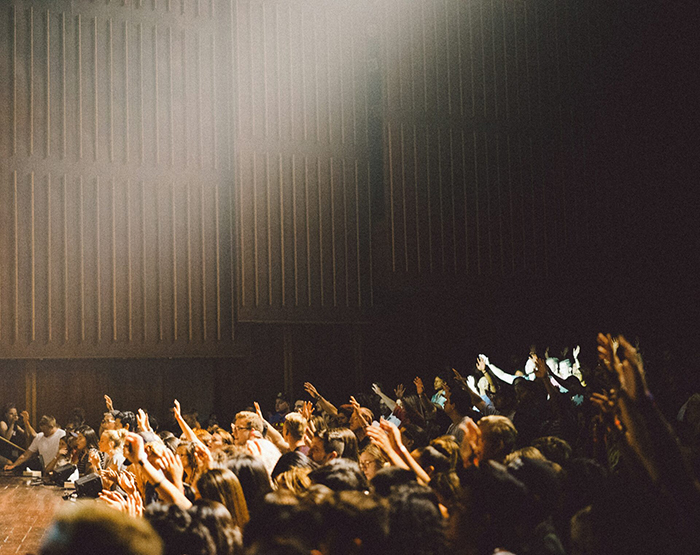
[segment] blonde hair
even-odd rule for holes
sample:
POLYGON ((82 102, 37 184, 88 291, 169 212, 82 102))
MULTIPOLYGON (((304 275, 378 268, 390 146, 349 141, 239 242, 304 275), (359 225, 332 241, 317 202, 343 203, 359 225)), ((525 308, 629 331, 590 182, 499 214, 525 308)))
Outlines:
POLYGON ((246 426, 259 432, 262 433, 263 429, 263 424, 261 419, 256 413, 248 411, 242 411, 236 414, 235 421, 242 420, 245 422, 246 426))
POLYGON ((103 431, 102 436, 106 435, 109 441, 113 444, 115 449, 121 449, 123 445, 124 440, 126 433, 126 429, 121 429, 119 430, 107 430, 103 431))
POLYGON ((278 490, 286 490, 290 491, 296 495, 301 495, 308 490, 312 483, 308 476, 311 471, 310 468, 293 467, 293 468, 279 474, 275 479, 275 485, 278 490))
POLYGON ((286 415, 284 425, 285 428, 290 435, 297 440, 302 439, 307 428, 308 424, 306 419, 300 414, 296 412, 292 412, 286 415))

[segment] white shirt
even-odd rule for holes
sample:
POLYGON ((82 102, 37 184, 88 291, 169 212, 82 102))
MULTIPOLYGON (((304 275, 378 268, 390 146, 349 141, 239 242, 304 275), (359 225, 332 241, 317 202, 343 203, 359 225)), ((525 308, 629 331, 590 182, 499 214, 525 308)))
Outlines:
POLYGON ((58 452, 60 439, 65 436, 65 431, 62 429, 57 429, 51 436, 46 437, 43 432, 38 433, 32 442, 28 449, 32 453, 40 453, 46 464, 55 458, 58 452))

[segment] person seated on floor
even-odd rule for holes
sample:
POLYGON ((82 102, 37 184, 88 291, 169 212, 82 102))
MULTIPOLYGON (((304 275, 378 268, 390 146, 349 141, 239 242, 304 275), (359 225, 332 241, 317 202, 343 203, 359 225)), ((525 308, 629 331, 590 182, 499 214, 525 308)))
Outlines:
POLYGON ((32 459, 37 455, 41 455, 44 461, 50 461, 55 458, 58 452, 60 439, 65 436, 65 431, 58 427, 56 420, 53 416, 45 415, 40 419, 38 427, 40 432, 34 439, 28 449, 13 463, 5 465, 4 470, 13 470, 20 467, 32 459))

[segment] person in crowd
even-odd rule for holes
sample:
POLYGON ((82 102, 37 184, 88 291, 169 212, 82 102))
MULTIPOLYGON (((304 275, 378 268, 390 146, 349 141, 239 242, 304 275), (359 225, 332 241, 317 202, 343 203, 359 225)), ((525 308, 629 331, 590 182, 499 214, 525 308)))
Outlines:
POLYGON ((13 463, 5 465, 4 470, 13 470, 21 467, 37 455, 41 455, 44 462, 53 460, 56 456, 58 452, 60 439, 65 435, 65 431, 59 428, 55 418, 49 415, 44 415, 40 420, 38 426, 40 431, 34 438, 32 442, 25 452, 13 463))
POLYGON ((0 420, 0 435, 5 439, 24 449, 28 440, 33 438, 36 434, 29 421, 29 415, 27 411, 18 412, 17 406, 13 403, 9 403, 3 408, 0 420))
POLYGON ((388 460, 382 452, 381 449, 371 442, 360 452, 359 461, 359 465, 367 480, 371 482, 378 472, 388 464, 388 460))
POLYGON ((242 527, 249 521, 249 514, 247 505, 241 485, 236 475, 231 471, 227 469, 214 468, 204 473, 199 479, 196 484, 196 490, 199 497, 206 500, 219 502, 227 508, 231 516, 233 523, 237 526, 242 527))
POLYGON ((94 472, 101 467, 106 458, 104 453, 101 453, 99 447, 99 440, 94 430, 87 426, 83 426, 76 431, 76 448, 71 462, 76 465, 80 476, 94 472))
POLYGON ((116 511, 110 508, 93 504, 70 504, 60 510, 46 534, 38 555, 93 555, 98 553, 102 555, 163 555, 163 541, 146 520, 116 511))
POLYGON ((231 553, 244 548, 247 553, 440 554, 451 552, 468 555, 521 554, 636 553, 700 552, 700 484, 694 468, 686 463, 697 439, 695 402, 688 402, 682 418, 673 419, 684 440, 681 444, 647 387, 644 365, 637 349, 624 338, 598 335, 599 367, 581 366, 582 390, 569 379, 578 379, 572 369, 561 384, 561 359, 554 370, 546 359, 532 354, 523 373, 507 374, 479 356, 477 367, 489 384, 482 393, 473 379, 454 372, 454 383, 445 386, 445 411, 428 400, 420 378, 415 378, 416 396, 397 386, 391 399, 374 383, 371 394, 355 391, 348 405, 336 405, 322 397, 308 381, 305 388, 315 403, 285 416, 281 434, 266 420, 260 407, 238 412, 233 423, 232 445, 218 445, 213 427, 210 443, 180 415, 177 403, 173 413, 186 441, 176 447, 166 448, 139 410, 138 435, 125 431, 124 454, 131 467, 114 469, 119 490, 103 492, 100 501, 122 511, 144 516, 161 535, 167 553, 231 553), (374 421, 377 397, 392 408, 391 418, 374 421), (574 398, 566 384, 581 392, 582 401, 574 398), (336 426, 347 417, 348 428, 336 426), (235 539, 242 531, 244 547, 235 539), (312 463, 302 454, 305 444, 312 463), (360 452, 357 439, 366 444, 360 452), (188 481, 195 486, 188 495, 188 481))
POLYGON ((431 398, 430 401, 441 408, 444 408, 447 399, 446 392, 446 387, 447 383, 443 376, 439 375, 435 375, 433 382, 433 385, 435 392, 431 398))

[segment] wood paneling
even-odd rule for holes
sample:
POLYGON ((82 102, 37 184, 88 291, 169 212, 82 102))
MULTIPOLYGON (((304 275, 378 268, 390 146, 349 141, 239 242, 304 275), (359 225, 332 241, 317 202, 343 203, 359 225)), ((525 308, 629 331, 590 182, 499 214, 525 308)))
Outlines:
POLYGON ((439 0, 393 1, 383 2, 382 25, 384 78, 387 227, 389 256, 385 258, 393 278, 421 283, 445 276, 514 275, 522 272, 544 275, 561 262, 564 254, 590 239, 596 215, 585 202, 594 189, 588 141, 596 114, 588 111, 596 64, 600 63, 594 2, 512 2, 501 0, 439 0))
POLYGON ((237 195, 239 280, 239 318, 244 321, 326 321, 359 319, 372 304, 370 180, 368 146, 368 64, 366 28, 370 20, 369 2, 337 3, 306 1, 237 1, 234 8, 233 38, 237 81, 236 116, 237 195))
POLYGON ((227 1, 195 2, 56 2, 13 0, 0 6, 0 95, 2 99, 0 145, 0 337, 4 357, 51 357, 223 355, 233 353, 234 289, 231 135, 230 131, 231 51, 229 27, 231 3, 227 1))

